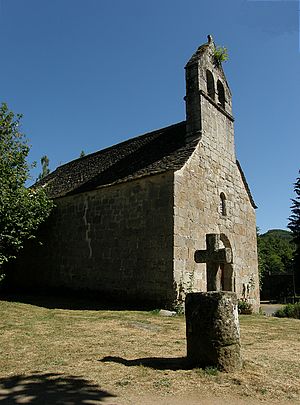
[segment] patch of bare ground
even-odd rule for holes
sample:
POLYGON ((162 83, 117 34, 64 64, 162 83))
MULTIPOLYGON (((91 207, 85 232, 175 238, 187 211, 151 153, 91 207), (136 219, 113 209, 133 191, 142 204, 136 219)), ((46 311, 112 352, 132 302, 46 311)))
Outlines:
POLYGON ((165 318, 151 312, 123 311, 49 309, 32 305, 2 300, 0 306, 0 402, 10 404, 25 403, 40 404, 101 404, 119 405, 134 404, 254 404, 258 403, 300 404, 300 321, 260 316, 240 316, 241 337, 244 366, 242 370, 231 374, 221 373, 214 369, 188 369, 185 362, 186 347, 185 334, 185 321, 183 316, 165 318))

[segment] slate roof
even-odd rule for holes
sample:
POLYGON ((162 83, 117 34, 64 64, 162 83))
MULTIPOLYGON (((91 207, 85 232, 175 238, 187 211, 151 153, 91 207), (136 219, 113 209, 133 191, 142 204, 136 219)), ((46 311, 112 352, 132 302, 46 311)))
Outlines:
MULTIPOLYGON (((56 198, 87 191, 93 190, 100 187, 124 182, 146 176, 162 173, 168 171, 176 171, 182 167, 194 151, 199 139, 191 138, 186 138, 186 121, 178 123, 131 139, 75 160, 61 166, 33 186, 36 187, 45 186, 48 196, 52 198, 56 198)), ((237 165, 250 200, 254 208, 256 207, 249 188, 238 160, 237 165)))
POLYGON ((186 140, 186 123, 184 121, 177 124, 142 135, 128 140, 103 150, 93 153, 72 161, 59 167, 34 186, 46 186, 47 193, 51 198, 55 198, 77 193, 91 190, 101 186, 109 185, 127 181, 148 175, 158 174, 170 170, 177 170, 183 166, 194 150, 197 144, 197 140, 186 140))

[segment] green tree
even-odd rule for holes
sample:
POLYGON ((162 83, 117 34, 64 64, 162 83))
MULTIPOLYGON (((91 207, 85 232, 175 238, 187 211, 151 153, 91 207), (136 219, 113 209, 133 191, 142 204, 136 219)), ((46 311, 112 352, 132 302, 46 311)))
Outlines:
POLYGON ((81 150, 80 157, 81 158, 85 156, 86 156, 85 151, 83 150, 81 150))
MULTIPOLYGON (((288 228, 291 230, 292 234, 293 241, 296 247, 294 254, 293 261, 293 265, 296 283, 296 288, 299 293, 300 286, 300 176, 299 176, 296 181, 294 185, 294 190, 296 197, 292 201, 291 211, 292 213, 289 218, 288 228)), ((298 174, 300 175, 300 169, 298 174)))
POLYGON ((257 240, 257 244, 258 264, 259 279, 260 289, 262 286, 264 274, 266 273, 266 268, 265 257, 262 251, 263 251, 263 247, 264 245, 263 241, 261 237, 260 231, 258 227, 256 227, 257 240))
POLYGON ((38 181, 42 179, 47 176, 50 172, 49 165, 49 157, 48 159, 47 155, 43 155, 45 156, 42 156, 41 161, 42 171, 39 175, 37 179, 38 181))
POLYGON ((0 275, 4 270, 2 265, 11 259, 16 257, 17 252, 22 248, 26 239, 34 238, 35 232, 39 226, 49 215, 53 205, 52 201, 48 199, 43 189, 26 188, 25 183, 29 176, 29 171, 32 166, 28 164, 26 160, 30 149, 25 137, 19 130, 21 115, 16 115, 10 111, 5 103, 2 103, 0 110, 0 180, 1 184, 0 191, 0 275))
POLYGON ((262 287, 265 274, 276 274, 291 273, 292 269, 293 257, 295 249, 295 246, 292 240, 292 233, 285 230, 270 230, 261 235, 258 232, 257 239, 260 282, 262 287))

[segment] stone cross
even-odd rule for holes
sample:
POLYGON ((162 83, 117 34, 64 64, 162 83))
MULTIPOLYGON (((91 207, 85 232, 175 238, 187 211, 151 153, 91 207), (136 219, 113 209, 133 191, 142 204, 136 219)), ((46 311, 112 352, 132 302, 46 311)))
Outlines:
POLYGON ((223 248, 219 249, 220 238, 220 234, 206 234, 206 250, 196 250, 194 256, 196 263, 206 263, 207 271, 207 291, 216 291, 219 289, 217 285, 217 275, 220 265, 223 265, 227 263, 232 263, 232 252, 231 248, 223 248))

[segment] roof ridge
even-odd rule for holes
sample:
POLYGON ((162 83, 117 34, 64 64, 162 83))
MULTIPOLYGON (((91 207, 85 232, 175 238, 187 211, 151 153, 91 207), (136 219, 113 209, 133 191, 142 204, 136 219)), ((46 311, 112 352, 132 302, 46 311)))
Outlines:
POLYGON ((176 124, 148 134, 149 135, 156 135, 149 137, 148 142, 144 143, 138 143, 136 148, 134 148, 127 153, 118 157, 120 158, 110 164, 111 165, 93 176, 86 182, 73 189, 69 194, 85 191, 95 188, 98 184, 102 184, 104 178, 105 184, 108 184, 125 178, 131 175, 132 171, 137 172, 141 169, 151 166, 155 162, 164 158, 166 154, 171 155, 174 150, 178 150, 179 145, 181 145, 184 138, 185 133, 179 138, 174 136, 174 129, 182 127, 182 122, 180 125, 176 124))
POLYGON ((145 133, 87 155, 81 158, 78 158, 59 166, 40 181, 35 183, 33 187, 45 187, 49 195, 53 198, 78 192, 113 182, 125 181, 141 175, 145 176, 151 173, 176 169, 182 165, 191 152, 189 148, 191 146, 189 141, 186 137, 186 121, 182 121, 177 123, 145 133))
POLYGON ((52 173, 53 173, 58 169, 70 164, 71 162, 75 162, 80 160, 84 160, 85 158, 89 158, 103 152, 107 152, 112 149, 116 148, 118 146, 123 146, 127 144, 129 144, 134 140, 142 139, 143 138, 151 135, 155 135, 156 132, 158 136, 161 132, 183 124, 187 122, 184 119, 184 121, 177 122, 179 123, 169 125, 165 127, 161 128, 148 132, 133 137, 120 142, 99 150, 86 155, 69 161, 57 167, 52 173))

